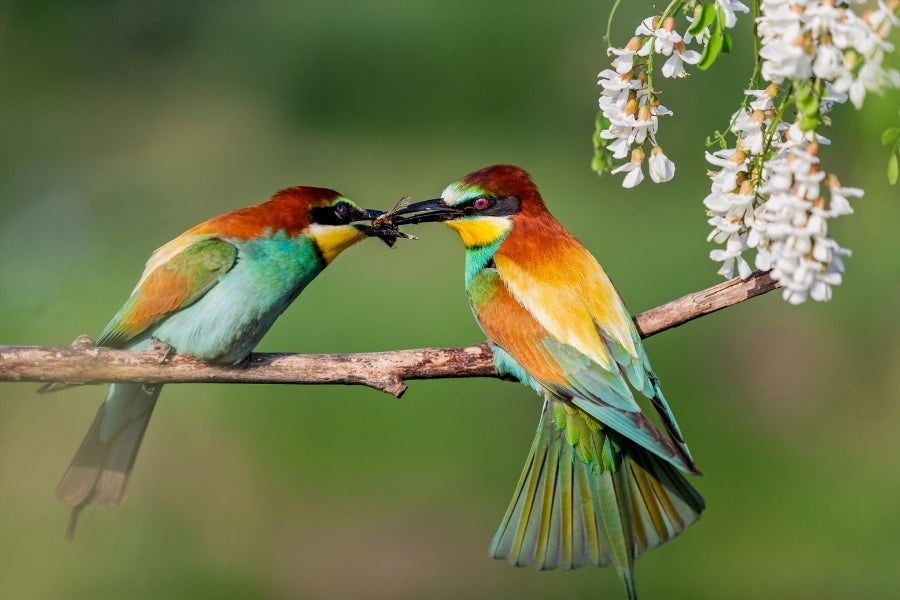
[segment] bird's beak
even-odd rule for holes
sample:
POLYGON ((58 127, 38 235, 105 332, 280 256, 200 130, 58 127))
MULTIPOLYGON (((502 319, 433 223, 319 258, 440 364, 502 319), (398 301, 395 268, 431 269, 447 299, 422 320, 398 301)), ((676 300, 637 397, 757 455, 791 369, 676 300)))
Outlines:
POLYGON ((463 211, 448 206, 442 198, 422 201, 412 204, 394 213, 395 216, 402 215, 410 215, 392 219, 393 225, 398 226, 408 224, 416 224, 426 222, 440 222, 454 219, 465 214, 463 211))
POLYGON ((370 221, 372 224, 354 224, 353 226, 365 235, 371 237, 377 237, 384 241, 389 247, 393 247, 398 238, 416 239, 415 237, 400 231, 395 223, 388 219, 380 218, 387 214, 383 211, 375 209, 360 209, 359 213, 354 216, 354 221, 370 221))

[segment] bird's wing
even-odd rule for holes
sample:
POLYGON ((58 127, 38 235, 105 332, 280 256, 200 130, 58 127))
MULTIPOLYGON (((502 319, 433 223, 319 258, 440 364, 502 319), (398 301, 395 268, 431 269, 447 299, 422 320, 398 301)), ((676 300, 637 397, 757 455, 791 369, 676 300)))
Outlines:
POLYGON ((630 391, 621 376, 616 377, 589 359, 571 346, 558 341, 512 294, 496 272, 485 272, 473 281, 474 289, 470 289, 473 310, 483 330, 496 346, 495 359, 498 368, 533 386, 540 393, 572 402, 604 426, 609 427, 683 470, 693 472, 697 470, 690 459, 686 460, 676 443, 665 437, 641 411, 630 395, 630 391))
MULTIPOLYGON (((499 254, 494 257, 498 273, 511 297, 543 331, 524 344, 540 344, 540 353, 552 361, 556 379, 547 379, 546 387, 561 396, 571 396, 574 403, 603 423, 664 457, 679 456, 680 466, 696 471, 676 422, 661 392, 633 322, 617 291, 602 268, 588 251, 579 245, 554 249, 554 261, 546 261, 539 272, 499 254), (671 439, 667 440, 642 413, 627 383, 650 399, 671 439)), ((522 351, 521 343, 517 349, 504 348, 515 357, 522 351)), ((522 364, 530 373, 532 367, 522 364)))
POLYGON ((630 316, 608 276, 593 256, 580 245, 568 244, 554 247, 552 259, 533 263, 522 263, 500 254, 494 256, 498 272, 511 293, 556 340, 579 351, 583 356, 617 377, 623 372, 638 391, 645 392, 648 386, 644 352, 630 316))
POLYGON ((120 347, 144 331, 167 314, 193 304, 218 282, 220 277, 231 269, 236 262, 238 250, 235 246, 210 234, 191 236, 181 236, 161 247, 148 260, 144 273, 130 297, 105 328, 97 341, 97 346, 120 347))

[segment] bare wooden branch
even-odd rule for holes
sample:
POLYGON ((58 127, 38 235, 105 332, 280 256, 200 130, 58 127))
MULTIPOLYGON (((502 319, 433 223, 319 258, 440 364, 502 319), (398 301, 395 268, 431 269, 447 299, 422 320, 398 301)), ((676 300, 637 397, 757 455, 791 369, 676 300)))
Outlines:
POLYGON ((663 331, 676 327, 699 317, 709 314, 778 288, 780 284, 771 277, 768 272, 756 271, 746 280, 735 278, 712 287, 683 297, 637 315, 634 320, 642 339, 663 331))
MULTIPOLYGON (((71 346, 40 347, 22 346, 0 346, 0 381, 63 382, 69 384, 87 384, 107 382, 168 383, 265 383, 365 385, 399 397, 406 391, 406 380, 466 377, 496 377, 489 342, 464 348, 440 349, 436 348, 348 354, 292 354, 270 353, 252 354, 244 364, 236 366, 211 365, 182 356, 170 356, 165 349, 145 351, 116 350, 94 346, 90 338, 81 335, 71 346)), ((775 289, 779 285, 766 273, 756 272, 745 281, 735 279, 679 299, 637 315, 634 321, 643 338, 775 289)))

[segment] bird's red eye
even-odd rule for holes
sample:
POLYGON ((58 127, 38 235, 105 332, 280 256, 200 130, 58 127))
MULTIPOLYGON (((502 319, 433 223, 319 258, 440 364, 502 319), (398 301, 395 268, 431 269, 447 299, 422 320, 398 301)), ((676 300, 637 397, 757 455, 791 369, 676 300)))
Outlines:
POLYGON ((339 202, 334 208, 335 215, 341 220, 346 219, 348 215, 349 211, 349 205, 344 202, 339 202))
POLYGON ((473 207, 477 210, 483 210, 489 207, 491 203, 490 199, 483 197, 478 197, 473 202, 473 207))

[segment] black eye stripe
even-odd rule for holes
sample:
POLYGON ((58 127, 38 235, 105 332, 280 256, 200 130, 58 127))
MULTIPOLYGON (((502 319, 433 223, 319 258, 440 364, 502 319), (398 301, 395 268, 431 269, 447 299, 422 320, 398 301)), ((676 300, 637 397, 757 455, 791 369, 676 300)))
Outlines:
POLYGON ((349 203, 341 201, 333 205, 327 206, 313 207, 310 212, 311 222, 326 225, 339 225, 348 224, 352 220, 353 212, 349 203))
POLYGON ((455 207, 460 209, 467 215, 500 216, 509 216, 518 213, 521 207, 521 203, 518 197, 513 196, 497 198, 485 195, 484 194, 455 207))

